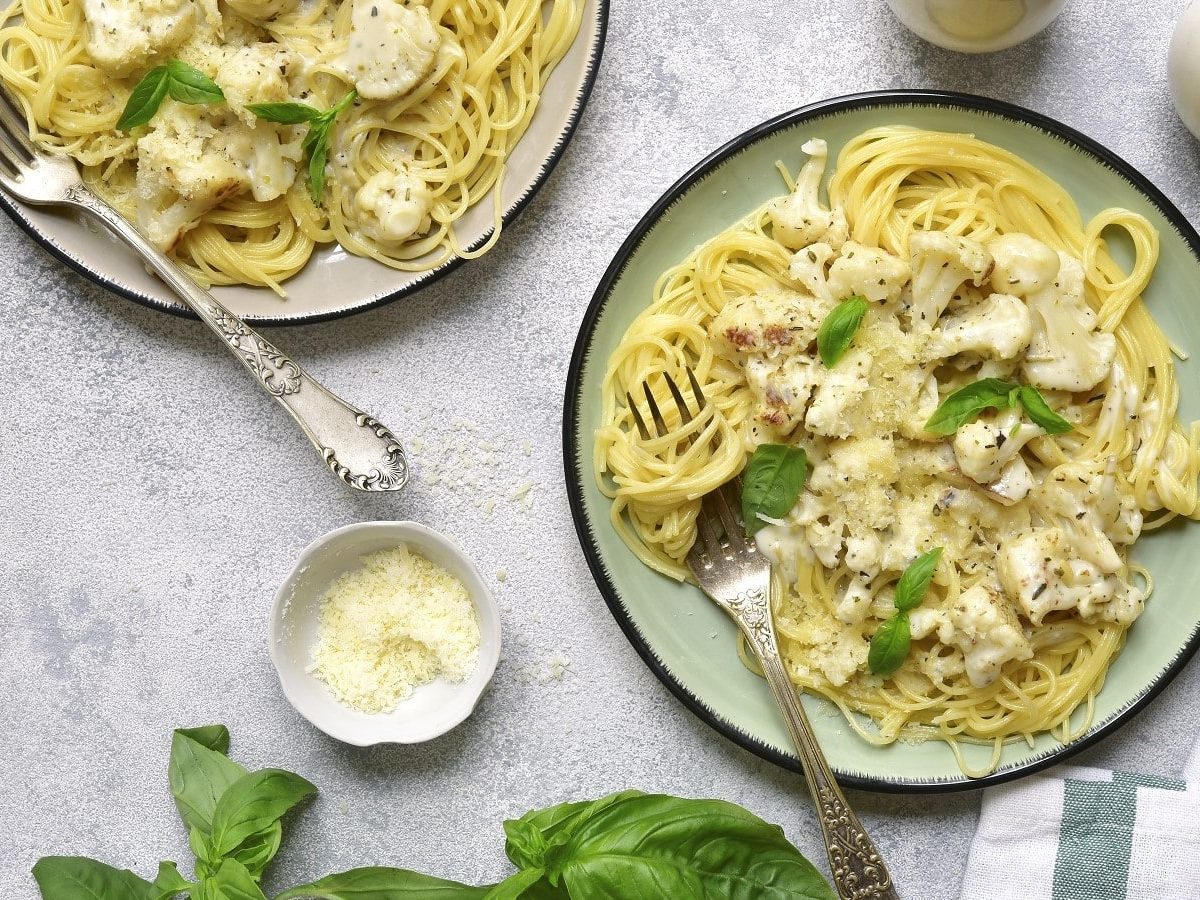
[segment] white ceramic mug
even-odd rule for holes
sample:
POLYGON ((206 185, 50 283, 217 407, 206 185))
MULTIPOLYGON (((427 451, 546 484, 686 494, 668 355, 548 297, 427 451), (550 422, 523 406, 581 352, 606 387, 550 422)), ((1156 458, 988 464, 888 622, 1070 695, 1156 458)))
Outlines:
POLYGON ((1200 138, 1200 0, 1194 0, 1178 21, 1169 50, 1168 67, 1170 89, 1180 117, 1193 134, 1200 138))
POLYGON ((1043 30, 1059 15, 1067 0, 886 0, 894 14, 906 27, 925 40, 947 49, 967 53, 988 53, 1008 48, 1029 39, 1043 30))

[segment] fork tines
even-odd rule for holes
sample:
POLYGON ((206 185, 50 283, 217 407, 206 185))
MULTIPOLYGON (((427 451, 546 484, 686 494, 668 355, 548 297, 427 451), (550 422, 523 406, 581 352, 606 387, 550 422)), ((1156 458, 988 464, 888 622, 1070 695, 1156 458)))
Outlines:
POLYGON ((27 123, 17 103, 6 90, 0 90, 0 157, 3 161, 6 174, 18 176, 34 162, 38 151, 29 136, 27 123))
MULTIPOLYGON (((647 377, 642 386, 648 408, 658 436, 665 437, 669 432, 647 377)), ((684 425, 688 424, 695 418, 688 406, 682 393, 670 373, 664 371, 661 376, 665 381, 684 425)), ((627 390, 626 399, 640 436, 644 440, 650 440, 652 435, 631 394, 627 390)), ((692 368, 688 365, 686 372, 697 406, 697 413, 704 410, 707 404, 705 396, 692 368)))

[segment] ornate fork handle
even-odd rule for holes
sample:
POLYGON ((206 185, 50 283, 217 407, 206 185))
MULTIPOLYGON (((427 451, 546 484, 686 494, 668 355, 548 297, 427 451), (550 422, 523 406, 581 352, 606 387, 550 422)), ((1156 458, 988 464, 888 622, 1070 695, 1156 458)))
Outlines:
POLYGON ((67 203, 90 214, 120 239, 130 245, 205 323, 272 397, 292 416, 322 456, 334 475, 353 488, 365 491, 398 491, 408 482, 408 468, 403 449, 393 434, 374 418, 345 402, 306 373, 299 365, 239 319, 210 294, 187 277, 109 205, 80 184, 66 190, 67 203))
POLYGON ((899 900, 889 872, 862 824, 847 802, 820 749, 796 690, 787 674, 780 656, 770 609, 769 588, 751 589, 723 603, 746 636, 759 661, 771 689, 784 716, 786 726, 798 751, 804 774, 816 805, 835 885, 842 900, 899 900))

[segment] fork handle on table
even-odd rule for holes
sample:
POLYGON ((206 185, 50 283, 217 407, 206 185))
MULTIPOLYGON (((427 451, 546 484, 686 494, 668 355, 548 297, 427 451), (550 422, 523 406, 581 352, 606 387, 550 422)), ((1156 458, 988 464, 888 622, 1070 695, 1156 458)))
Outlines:
POLYGON ((846 800, 819 747, 795 687, 788 676, 779 652, 773 626, 768 613, 766 622, 758 620, 742 624, 742 629, 756 655, 769 686, 782 712, 786 726, 798 752, 802 768, 815 804, 824 839, 835 886, 840 897, 846 900, 900 900, 887 868, 861 822, 846 800))
POLYGON ((369 492, 388 492, 401 490, 408 480, 408 467, 402 446, 389 429, 368 414, 348 404, 310 376, 299 365, 239 319, 208 292, 195 283, 108 204, 82 185, 68 190, 65 201, 91 215, 121 240, 130 245, 201 319, 265 389, 292 416, 321 455, 333 474, 350 487, 369 492))

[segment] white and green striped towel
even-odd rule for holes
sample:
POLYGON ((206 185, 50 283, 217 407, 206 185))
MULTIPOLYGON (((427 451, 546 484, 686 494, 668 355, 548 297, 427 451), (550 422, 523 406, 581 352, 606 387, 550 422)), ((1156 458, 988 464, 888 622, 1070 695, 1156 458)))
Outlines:
POLYGON ((1200 745, 1179 777, 1165 777, 1065 766, 984 792, 979 825, 971 847, 961 895, 962 900, 1198 900, 1200 896, 1200 745))

